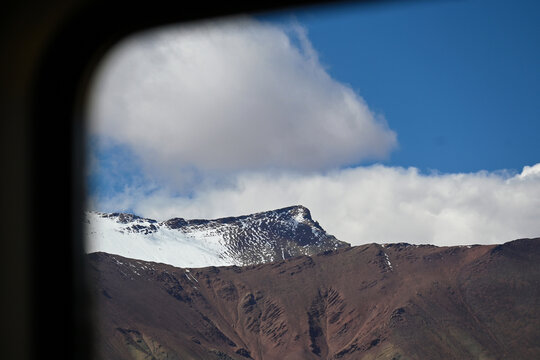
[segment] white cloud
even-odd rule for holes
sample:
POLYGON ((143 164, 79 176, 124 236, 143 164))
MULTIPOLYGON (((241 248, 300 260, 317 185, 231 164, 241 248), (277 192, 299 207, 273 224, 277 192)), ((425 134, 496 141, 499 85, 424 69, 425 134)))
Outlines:
POLYGON ((244 18, 231 21, 215 21, 184 27, 173 27, 137 36, 125 41, 110 54, 96 77, 89 106, 89 132, 131 147, 140 158, 146 171, 168 179, 182 180, 198 172, 214 175, 242 170, 291 169, 306 171, 325 170, 358 163, 365 160, 384 159, 397 144, 395 133, 388 128, 384 119, 372 112, 362 98, 349 87, 332 79, 320 64, 303 28, 297 24, 284 28, 244 18))
POLYGON ((521 174, 513 176, 503 173, 482 172, 463 174, 427 175, 421 174, 414 168, 399 168, 379 166, 363 167, 333 171, 326 174, 256 173, 238 175, 234 187, 204 190, 190 198, 174 197, 165 190, 142 196, 139 188, 112 199, 110 206, 117 210, 120 203, 132 208, 138 213, 151 218, 166 219, 171 217, 208 218, 245 214, 297 204, 306 205, 311 211, 313 216, 330 233, 355 245, 374 242, 381 243, 391 242, 428 243, 439 245, 454 245, 500 243, 522 237, 539 237, 540 231, 540 176, 531 176, 531 169, 540 169, 539 163, 533 167, 526 167, 521 174))
POLYGON ((538 180, 539 177, 540 179, 540 163, 533 166, 526 166, 524 167, 522 172, 519 176, 519 178, 523 180, 528 179, 538 180))

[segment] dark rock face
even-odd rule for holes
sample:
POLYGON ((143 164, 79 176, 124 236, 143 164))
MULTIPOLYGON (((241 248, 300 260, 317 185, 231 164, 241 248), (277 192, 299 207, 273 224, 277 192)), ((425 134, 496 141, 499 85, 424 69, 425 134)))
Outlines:
POLYGON ((234 266, 185 269, 101 253, 88 254, 88 261, 93 292, 98 304, 97 357, 101 359, 276 359, 537 359, 540 355, 540 239, 523 239, 496 246, 449 247, 419 246, 404 244, 383 246, 374 244, 340 249, 315 256, 301 256, 275 262, 241 267, 234 266))

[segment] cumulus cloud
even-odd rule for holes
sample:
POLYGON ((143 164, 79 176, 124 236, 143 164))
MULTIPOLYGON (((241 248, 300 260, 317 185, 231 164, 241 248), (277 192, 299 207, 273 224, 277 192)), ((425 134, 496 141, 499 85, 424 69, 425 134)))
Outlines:
POLYGON ((197 173, 219 174, 242 170, 293 169, 301 171, 327 170, 368 160, 385 159, 397 144, 396 135, 387 125, 384 119, 371 111, 363 99, 348 86, 331 78, 320 63, 304 29, 296 23, 286 28, 246 18, 207 22, 189 26, 168 28, 127 39, 107 57, 95 80, 89 105, 89 129, 91 134, 133 148, 147 172, 169 179, 181 179, 197 173))
POLYGON ((539 237, 540 231, 540 164, 530 167, 525 167, 520 174, 510 175, 505 172, 484 172, 457 174, 421 174, 416 168, 404 168, 376 166, 337 170, 323 174, 312 175, 297 173, 261 173, 239 174, 233 187, 203 191, 190 198, 175 197, 163 189, 150 195, 142 195, 141 189, 131 189, 111 200, 111 209, 118 209, 119 204, 134 209, 138 214, 159 219, 165 219, 176 216, 188 218, 212 218, 245 214, 297 204, 305 205, 326 230, 340 239, 355 245, 366 243, 408 242, 417 244, 454 245, 499 243, 523 237, 539 237))

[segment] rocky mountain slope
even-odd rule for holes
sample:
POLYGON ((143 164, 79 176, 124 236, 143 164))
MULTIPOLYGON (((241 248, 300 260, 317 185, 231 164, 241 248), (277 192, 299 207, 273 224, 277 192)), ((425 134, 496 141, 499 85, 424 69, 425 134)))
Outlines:
POLYGON ((227 265, 247 265, 275 261, 301 255, 311 255, 324 251, 351 246, 330 235, 312 218, 308 209, 302 206, 292 206, 286 208, 237 217, 230 217, 211 220, 187 220, 180 217, 161 222, 123 213, 104 213, 90 212, 86 214, 87 253, 100 251, 132 258, 160 262, 183 267, 197 267, 227 265))
POLYGON ((540 358, 540 239, 521 239, 501 245, 450 247, 420 246, 404 244, 372 244, 329 251, 313 256, 301 256, 271 263, 242 267, 234 266, 187 269, 100 253, 88 254, 89 271, 99 319, 96 337, 96 359, 280 359, 536 359, 540 358))

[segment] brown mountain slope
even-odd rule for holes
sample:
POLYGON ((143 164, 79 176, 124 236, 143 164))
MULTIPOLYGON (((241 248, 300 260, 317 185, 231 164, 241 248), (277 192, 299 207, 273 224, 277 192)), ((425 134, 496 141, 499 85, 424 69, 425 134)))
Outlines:
POLYGON ((185 269, 98 253, 88 255, 94 292, 98 300, 100 321, 97 333, 98 355, 100 359, 437 359, 540 359, 540 239, 523 239, 496 246, 443 247, 396 244, 384 246, 373 244, 331 251, 312 257, 305 256, 257 266, 185 269))

